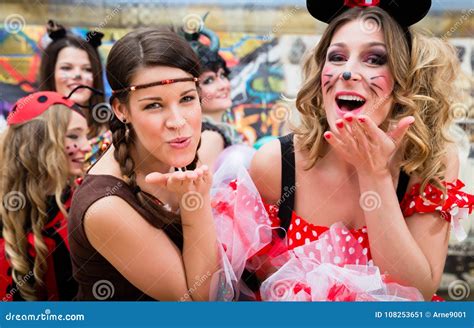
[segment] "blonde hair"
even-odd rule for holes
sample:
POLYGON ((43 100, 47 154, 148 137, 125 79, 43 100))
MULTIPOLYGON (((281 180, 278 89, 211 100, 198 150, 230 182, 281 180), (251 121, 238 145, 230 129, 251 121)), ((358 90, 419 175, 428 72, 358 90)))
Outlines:
POLYGON ((427 183, 431 183, 444 190, 440 182, 444 177, 446 168, 444 161, 449 140, 447 130, 452 121, 450 106, 455 91, 453 87, 459 67, 454 49, 441 39, 425 36, 403 28, 384 11, 375 7, 363 10, 359 8, 351 9, 337 17, 330 23, 317 46, 306 59, 303 66, 304 84, 297 97, 296 106, 301 115, 301 124, 294 129, 300 148, 309 154, 310 163, 307 169, 313 168, 320 156, 325 142, 323 134, 329 127, 323 106, 321 80, 321 76, 328 48, 334 34, 339 27, 348 22, 359 19, 372 19, 382 29, 387 47, 388 65, 394 78, 393 106, 386 120, 380 127, 385 131, 393 124, 402 118, 411 115, 415 117, 415 122, 409 129, 401 147, 402 156, 401 168, 409 174, 415 174, 422 179, 421 187, 423 190, 427 183))
POLYGON ((12 278, 17 285, 21 295, 26 300, 40 300, 45 298, 44 289, 44 276, 48 268, 46 260, 49 250, 42 237, 43 229, 48 219, 47 206, 46 202, 48 193, 53 193, 60 210, 66 215, 64 207, 61 202, 61 195, 68 182, 69 169, 67 156, 65 150, 65 136, 71 116, 71 110, 62 105, 53 105, 41 115, 27 122, 20 125, 9 126, 3 136, 0 150, 1 168, 0 198, 2 202, 0 214, 2 226, 2 234, 5 241, 5 251, 12 268, 12 278), (33 263, 29 260, 27 235, 31 229, 34 236, 36 256, 33 263), (34 279, 28 278, 34 275, 34 279))

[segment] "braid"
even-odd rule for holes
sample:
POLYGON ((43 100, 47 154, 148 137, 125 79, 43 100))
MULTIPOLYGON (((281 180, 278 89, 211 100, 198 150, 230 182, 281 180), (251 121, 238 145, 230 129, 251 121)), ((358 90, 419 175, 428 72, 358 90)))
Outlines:
MULTIPOLYGON (((156 222, 149 222, 154 226, 161 229, 167 225, 175 223, 180 224, 181 219, 179 215, 170 212, 164 209, 153 196, 140 190, 137 185, 136 181, 135 164, 130 154, 129 150, 133 141, 133 132, 131 128, 129 131, 129 136, 126 131, 127 126, 114 116, 110 124, 112 132, 112 141, 115 149, 114 152, 114 157, 120 167, 121 173, 130 187, 138 192, 134 192, 140 204, 156 218, 156 222)), ((189 166, 196 165, 194 161, 189 166)))

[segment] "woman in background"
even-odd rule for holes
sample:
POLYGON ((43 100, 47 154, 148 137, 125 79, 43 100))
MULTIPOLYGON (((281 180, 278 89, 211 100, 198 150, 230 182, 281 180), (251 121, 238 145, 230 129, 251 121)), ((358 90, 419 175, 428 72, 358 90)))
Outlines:
POLYGON ((231 92, 231 86, 229 78, 230 71, 227 67, 225 60, 219 54, 219 40, 216 33, 204 27, 197 33, 185 33, 185 35, 199 59, 201 69, 201 73, 199 77, 203 118, 201 144, 199 151, 199 157, 202 163, 206 164, 212 167, 220 153, 229 146, 242 143, 242 138, 233 126, 224 122, 224 116, 230 109, 232 105, 231 92), (211 41, 209 46, 202 44, 199 40, 201 35, 206 37, 211 41))
POLYGON ((85 156, 90 150, 87 134, 88 130, 87 122, 80 109, 70 100, 55 92, 37 92, 18 100, 8 118, 8 127, 2 136, 0 155, 0 197, 3 201, 0 213, 1 236, 0 241, 0 297, 3 301, 22 300, 72 300, 77 291, 77 285, 72 278, 72 271, 67 238, 67 213, 69 209, 74 188, 74 179, 83 174, 85 156))
POLYGON ((83 108, 90 129, 88 136, 93 150, 85 157, 88 165, 93 164, 100 156, 107 146, 111 144, 111 133, 108 126, 108 121, 112 114, 111 110, 104 102, 103 70, 98 48, 101 44, 102 32, 88 32, 86 40, 68 33, 64 27, 49 20, 47 31, 52 41, 44 50, 40 66, 39 89, 45 91, 56 91, 67 96, 79 86, 86 86, 75 91, 71 97, 73 101, 83 108))

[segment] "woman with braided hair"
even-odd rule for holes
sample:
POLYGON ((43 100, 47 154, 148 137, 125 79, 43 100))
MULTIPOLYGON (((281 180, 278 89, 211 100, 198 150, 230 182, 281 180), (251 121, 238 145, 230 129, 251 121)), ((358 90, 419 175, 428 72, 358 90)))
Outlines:
POLYGON ((7 120, 8 127, 2 136, 0 155, 0 198, 3 202, 0 208, 0 300, 5 301, 30 300, 50 300, 63 301, 72 300, 77 292, 77 285, 72 278, 72 270, 67 237, 68 212, 75 186, 74 179, 83 174, 84 158, 90 147, 87 137, 87 122, 80 109, 70 100, 55 92, 44 91, 31 94, 17 101, 7 120))
POLYGON ((212 181, 211 173, 206 166, 197 168, 197 153, 201 131, 201 111, 198 88, 199 65, 196 56, 187 42, 173 32, 150 29, 141 29, 128 34, 116 42, 110 52, 107 62, 107 77, 113 91, 111 102, 115 115, 109 124, 114 138, 112 145, 86 175, 73 200, 69 230, 74 276, 79 284, 78 300, 209 300, 210 277, 217 269, 217 245, 215 228, 212 216, 209 193, 212 181), (110 293, 104 297, 100 292, 104 279, 108 284, 110 293))

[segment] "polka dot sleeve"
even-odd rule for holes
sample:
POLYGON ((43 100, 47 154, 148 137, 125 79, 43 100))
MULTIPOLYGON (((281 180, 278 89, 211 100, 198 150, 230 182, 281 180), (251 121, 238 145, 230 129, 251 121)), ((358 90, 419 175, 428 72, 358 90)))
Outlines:
POLYGON ((452 183, 443 182, 446 187, 446 195, 439 189, 430 184, 427 185, 420 196, 420 184, 416 184, 405 194, 404 198, 400 204, 404 217, 409 217, 417 213, 430 213, 439 212, 442 218, 451 223, 454 232, 458 240, 462 240, 466 238, 466 234, 460 224, 460 220, 466 218, 472 211, 474 207, 474 195, 466 193, 460 190, 465 186, 459 179, 452 183))

